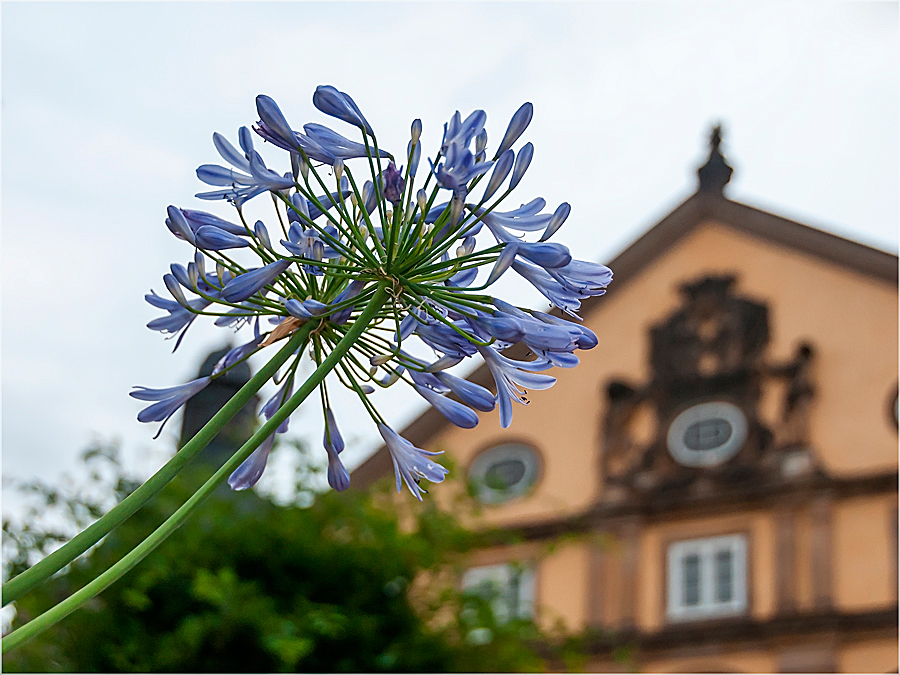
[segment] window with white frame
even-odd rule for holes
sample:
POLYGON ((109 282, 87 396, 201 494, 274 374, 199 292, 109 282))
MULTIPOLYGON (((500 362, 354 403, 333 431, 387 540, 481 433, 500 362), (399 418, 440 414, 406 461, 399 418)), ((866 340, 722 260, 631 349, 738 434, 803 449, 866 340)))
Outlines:
POLYGON ((507 621, 512 618, 529 619, 533 617, 534 597, 534 572, 530 567, 516 564, 501 564, 469 568, 464 574, 462 580, 462 590, 489 599, 495 616, 500 621, 507 621))
POLYGON ((747 610, 747 553, 746 536, 739 534, 674 542, 668 547, 667 564, 667 616, 672 621, 688 620, 742 614, 747 610))

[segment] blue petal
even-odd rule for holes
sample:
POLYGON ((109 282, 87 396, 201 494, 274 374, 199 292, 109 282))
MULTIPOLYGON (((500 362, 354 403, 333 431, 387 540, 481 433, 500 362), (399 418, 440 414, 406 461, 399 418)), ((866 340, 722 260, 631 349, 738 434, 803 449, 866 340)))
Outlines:
POLYGON ((241 185, 248 186, 257 182, 250 176, 218 165, 208 164, 200 165, 196 170, 196 174, 199 180, 209 185, 218 186, 226 186, 241 185))
POLYGON ((249 172, 249 162, 243 155, 236 150, 226 138, 216 131, 213 135, 214 145, 221 156, 232 165, 246 172, 249 172))
POLYGON ((421 501, 422 490, 419 486, 419 479, 423 478, 433 483, 442 482, 448 471, 442 466, 433 461, 428 457, 440 454, 440 452, 432 452, 419 449, 384 424, 379 424, 378 429, 388 448, 395 471, 397 490, 401 489, 401 478, 413 495, 421 501))
POLYGON ((417 392, 452 423, 462 428, 474 428, 478 423, 478 417, 476 413, 466 406, 458 402, 448 398, 429 389, 418 385, 413 385, 417 392))
POLYGON ((517 254, 527 259, 544 268, 559 268, 569 264, 573 259, 568 249, 563 244, 549 243, 522 243, 518 245, 517 254))

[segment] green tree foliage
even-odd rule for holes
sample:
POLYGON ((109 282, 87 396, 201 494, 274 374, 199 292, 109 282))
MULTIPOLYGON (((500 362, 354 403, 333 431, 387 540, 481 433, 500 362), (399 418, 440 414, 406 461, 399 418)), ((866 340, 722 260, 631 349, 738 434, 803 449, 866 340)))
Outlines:
MULTIPOLYGON (((385 492, 311 495, 301 490, 297 503, 281 506, 254 493, 237 493, 218 492, 156 551, 103 594, 47 632, 3 657, 6 672, 227 672, 530 671, 546 669, 547 641, 530 620, 499 621, 492 611, 491 598, 468 596, 454 590, 465 552, 478 544, 478 535, 463 529, 453 517, 427 503, 409 509, 409 527, 399 527, 396 503, 385 492)), ((209 468, 201 465, 175 482, 91 552, 48 583, 19 600, 14 626, 42 612, 110 566, 181 504, 209 468)), ((120 467, 114 449, 94 448, 86 456, 93 469, 92 490, 65 490, 37 483, 21 487, 37 495, 41 509, 60 509, 71 523, 81 525, 137 486, 120 467)), ((15 525, 4 520, 6 574, 18 573, 64 536, 64 532, 38 525, 15 525)))

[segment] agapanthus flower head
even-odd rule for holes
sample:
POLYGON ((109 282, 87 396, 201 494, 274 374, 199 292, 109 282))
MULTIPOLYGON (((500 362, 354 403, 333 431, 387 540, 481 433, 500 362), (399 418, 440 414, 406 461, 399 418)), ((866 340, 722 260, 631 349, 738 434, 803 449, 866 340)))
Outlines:
MULTIPOLYGON (((131 396, 153 402, 138 414, 141 421, 164 421, 212 381, 255 354, 288 339, 296 339, 279 362, 277 386, 259 412, 268 425, 253 443, 260 443, 228 480, 233 490, 251 488, 261 477, 278 433, 286 433, 291 413, 313 387, 294 387, 301 360, 310 356, 321 369, 330 367, 340 383, 357 393, 376 425, 392 458, 398 490, 404 483, 419 500, 425 492, 421 481, 441 482, 447 472, 430 452, 416 447, 389 427, 375 405, 373 391, 397 385, 408 385, 455 425, 469 429, 498 407, 501 427, 512 424, 513 402, 528 403, 529 391, 549 388, 556 380, 544 371, 578 364, 577 351, 598 345, 596 334, 562 315, 575 316, 582 300, 604 293, 613 273, 603 265, 574 259, 566 246, 548 240, 562 227, 571 210, 567 202, 548 212, 543 198, 507 203, 531 164, 535 152, 532 143, 514 147, 532 119, 533 107, 527 102, 514 114, 496 150, 489 149, 485 111, 452 115, 444 127, 441 143, 427 160, 432 170, 416 176, 422 152, 422 120, 412 122, 404 159, 380 148, 373 128, 350 96, 331 86, 318 86, 312 100, 319 111, 350 125, 352 139, 314 120, 295 128, 270 96, 257 96, 256 146, 249 126, 238 129, 238 148, 217 132, 212 145, 227 165, 205 164, 196 169, 199 180, 218 189, 196 195, 201 199, 229 201, 237 211, 230 217, 169 205, 164 222, 169 230, 193 249, 187 263, 173 263, 162 279, 172 299, 151 292, 146 301, 167 314, 148 323, 149 328, 181 338, 197 316, 210 315, 215 325, 239 331, 252 326, 253 335, 228 351, 209 376, 167 389, 138 388, 131 396), (485 293, 510 268, 530 282, 560 310, 555 315, 517 307, 485 293), (449 372, 477 355, 483 358, 495 382, 496 393, 449 372), (245 221, 244 203, 268 192, 278 212, 270 219, 245 221), (501 352, 516 343, 527 346, 532 360, 512 360, 501 352), (417 339, 433 351, 434 358, 414 357, 406 344, 417 339), (287 154, 267 161, 261 153, 273 151, 287 154)), ((320 375, 314 383, 321 397, 328 485, 337 490, 347 489, 351 479, 340 458, 344 445, 327 392, 330 380, 320 375)))

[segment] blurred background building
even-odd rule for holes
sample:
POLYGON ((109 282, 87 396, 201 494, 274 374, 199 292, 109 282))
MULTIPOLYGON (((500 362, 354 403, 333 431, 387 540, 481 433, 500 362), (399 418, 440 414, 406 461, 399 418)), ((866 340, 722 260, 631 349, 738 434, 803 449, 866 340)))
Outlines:
MULTIPOLYGON (((663 672, 896 672, 898 653, 898 457, 898 257, 731 200, 723 194, 733 172, 720 151, 720 129, 711 133, 709 160, 698 171, 698 190, 609 263, 616 276, 607 296, 584 302, 581 315, 601 341, 574 370, 555 369, 556 386, 535 396, 507 431, 489 414, 475 430, 459 431, 430 409, 401 434, 421 448, 445 451, 467 475, 472 494, 484 505, 479 522, 520 533, 519 543, 481 550, 459 582, 465 586, 493 583, 504 589, 507 611, 590 634, 587 669, 611 672, 623 668, 623 649, 632 668, 663 672)), ((384 447, 352 473, 353 486, 364 487, 394 471, 384 447)), ((486 366, 469 379, 493 388, 486 366)), ((450 503, 450 486, 432 491, 436 500, 450 503)))

